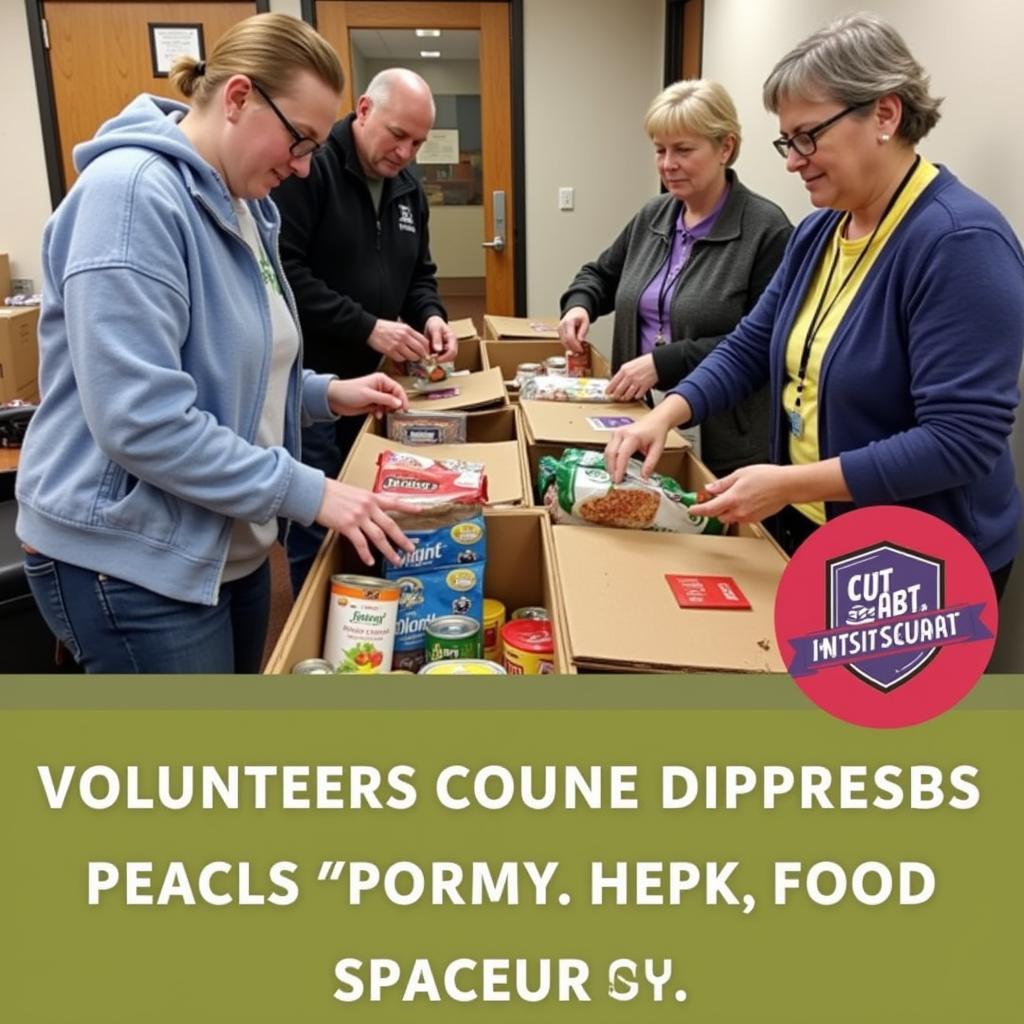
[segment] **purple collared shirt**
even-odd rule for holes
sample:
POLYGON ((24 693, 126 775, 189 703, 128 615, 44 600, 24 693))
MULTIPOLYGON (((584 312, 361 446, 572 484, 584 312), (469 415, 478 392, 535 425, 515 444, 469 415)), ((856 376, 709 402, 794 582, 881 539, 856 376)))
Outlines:
POLYGON ((687 228, 684 222, 685 205, 681 208, 670 242, 669 252, 661 267, 657 270, 641 295, 637 310, 641 355, 652 353, 660 333, 665 343, 673 340, 670 319, 670 308, 677 281, 691 254, 695 241, 709 235, 727 200, 731 189, 727 187, 709 215, 693 227, 687 228))

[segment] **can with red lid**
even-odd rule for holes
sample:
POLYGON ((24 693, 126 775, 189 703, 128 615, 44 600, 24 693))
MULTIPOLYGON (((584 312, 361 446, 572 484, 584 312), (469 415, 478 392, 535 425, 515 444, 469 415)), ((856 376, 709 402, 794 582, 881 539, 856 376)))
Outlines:
POLYGON ((502 627, 503 663, 509 675, 526 675, 549 674, 554 672, 553 649, 553 635, 550 620, 512 619, 502 627))

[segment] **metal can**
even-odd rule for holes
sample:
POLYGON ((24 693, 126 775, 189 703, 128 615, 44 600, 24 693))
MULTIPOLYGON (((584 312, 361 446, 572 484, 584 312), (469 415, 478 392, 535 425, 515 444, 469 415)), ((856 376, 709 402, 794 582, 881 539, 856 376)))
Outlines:
POLYGON ((507 673, 511 675, 529 675, 548 674, 554 672, 553 653, 553 636, 550 622, 530 619, 513 619, 502 628, 503 654, 503 662, 507 673))
POLYGON ((506 620, 506 608, 502 602, 491 598, 485 598, 483 605, 482 627, 483 631, 483 657, 488 660, 499 661, 501 656, 501 638, 500 631, 506 620))
POLYGON ((296 675, 315 674, 334 674, 334 667, 332 663, 322 658, 308 658, 297 663, 290 669, 290 674, 296 675))
POLYGON ((481 652, 481 635, 480 624, 476 619, 462 615, 448 615, 435 618, 426 625, 424 630, 427 663, 455 659, 479 659, 481 652))
POLYGON ((536 621, 545 621, 550 620, 550 616, 546 608, 539 606, 524 606, 513 611, 511 620, 526 619, 536 621))
POLYGON ((329 609, 323 657, 336 665, 336 671, 340 673, 354 672, 364 674, 386 673, 391 670, 399 591, 396 583, 373 577, 346 574, 331 576, 329 609))
POLYGON ((421 670, 419 674, 426 675, 486 675, 493 676, 507 674, 505 668, 494 662, 482 659, 455 659, 427 663, 421 670))
POLYGON ((545 372, 550 375, 565 376, 567 371, 567 361, 565 356, 559 355, 547 357, 544 361, 545 372))
POLYGON ((524 363, 518 364, 516 371, 515 380, 520 387, 528 380, 536 377, 542 374, 542 364, 533 362, 534 363, 524 363))
POLYGON ((591 357, 590 344, 584 341, 580 343, 582 350, 579 354, 567 350, 566 359, 566 375, 572 377, 589 377, 591 370, 591 357))

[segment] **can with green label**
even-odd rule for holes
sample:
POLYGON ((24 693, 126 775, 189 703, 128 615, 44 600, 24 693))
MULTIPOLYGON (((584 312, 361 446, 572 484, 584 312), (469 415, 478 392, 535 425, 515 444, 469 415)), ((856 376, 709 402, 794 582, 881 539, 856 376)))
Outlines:
POLYGON ((482 657, 480 624, 476 619, 461 615, 447 615, 435 618, 427 624, 424 631, 425 637, 426 658, 428 663, 452 659, 476 659, 482 657))

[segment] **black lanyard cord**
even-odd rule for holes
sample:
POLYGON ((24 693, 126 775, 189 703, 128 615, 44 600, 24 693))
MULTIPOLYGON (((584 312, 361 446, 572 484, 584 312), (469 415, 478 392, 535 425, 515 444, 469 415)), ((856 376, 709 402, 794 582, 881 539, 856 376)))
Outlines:
POLYGON ((835 249, 824 286, 813 314, 804 342, 797 376, 797 393, 794 404, 794 409, 799 409, 813 343, 819 330, 846 287, 853 278, 861 264, 869 252, 882 226, 908 185, 920 162, 920 156, 918 155, 891 198, 868 239, 866 244, 858 255, 852 267, 843 278, 835 294, 827 306, 823 309, 839 259, 840 249, 838 234, 842 232, 849 221, 850 213, 846 214, 835 239, 835 249))

